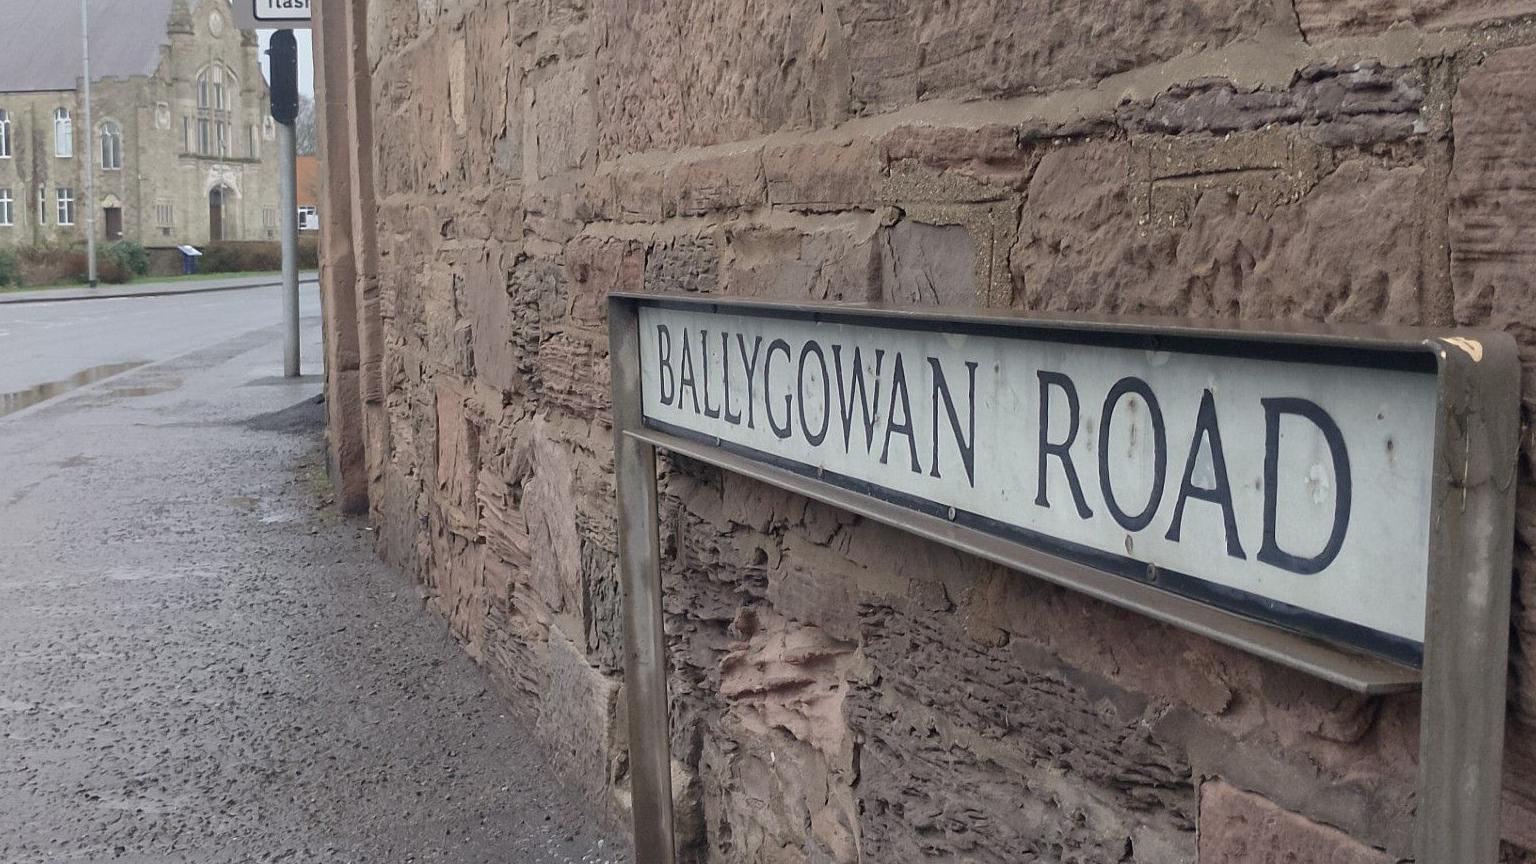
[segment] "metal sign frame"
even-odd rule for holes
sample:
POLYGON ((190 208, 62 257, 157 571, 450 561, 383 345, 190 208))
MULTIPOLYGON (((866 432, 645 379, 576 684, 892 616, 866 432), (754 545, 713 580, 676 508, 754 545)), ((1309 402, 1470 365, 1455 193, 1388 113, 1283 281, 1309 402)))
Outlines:
POLYGON ((267 0, 233 0, 232 6, 234 27, 244 30, 269 29, 312 29, 312 4, 321 0, 310 0, 311 4, 301 17, 290 17, 261 13, 257 8, 264 5, 267 0))
POLYGON ((1298 325, 1281 330, 1240 322, 1023 315, 1005 311, 965 311, 858 304, 801 304, 696 296, 612 294, 608 304, 621 588, 623 592, 633 814, 637 861, 674 862, 670 740, 660 567, 656 456, 659 448, 788 490, 1188 630, 1364 694, 1422 690, 1416 857, 1421 864, 1495 864, 1498 854, 1519 412, 1519 360, 1514 340, 1500 331, 1298 325), (870 325, 974 328, 1107 336, 1153 349, 1170 339, 1238 343, 1283 357, 1341 349, 1428 358, 1436 370, 1437 405, 1423 669, 1410 668, 1301 635, 1092 567, 745 456, 721 446, 672 434, 645 423, 642 405, 639 309, 661 305, 743 315, 833 317, 870 325))

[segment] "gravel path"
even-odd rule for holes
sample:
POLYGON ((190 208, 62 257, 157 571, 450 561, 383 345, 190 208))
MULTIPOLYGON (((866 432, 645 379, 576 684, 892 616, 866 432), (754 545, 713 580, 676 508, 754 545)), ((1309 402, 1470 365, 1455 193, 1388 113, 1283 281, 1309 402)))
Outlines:
MULTIPOLYGON (((133 371, 0 420, 0 782, 0 862, 603 862, 629 860, 623 833, 598 824, 555 776, 529 735, 530 723, 496 693, 423 604, 414 585, 376 562, 365 525, 338 517, 325 505, 318 382, 274 379, 278 332, 269 328, 133 371)), ((316 327, 310 321, 306 349, 318 352, 316 327)))

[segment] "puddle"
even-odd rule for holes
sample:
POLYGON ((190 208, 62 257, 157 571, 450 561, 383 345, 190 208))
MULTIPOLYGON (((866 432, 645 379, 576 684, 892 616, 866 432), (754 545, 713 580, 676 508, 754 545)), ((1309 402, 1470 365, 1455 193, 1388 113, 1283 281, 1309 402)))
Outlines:
POLYGON ((179 388, 181 384, 180 379, 171 379, 137 387, 123 387, 111 389, 108 394, 111 397, 125 398, 149 396, 169 392, 179 388))
POLYGON ((84 386, 144 365, 148 361, 130 361, 121 363, 101 365, 84 370, 67 379, 45 383, 20 391, 0 394, 0 417, 10 414, 84 386))

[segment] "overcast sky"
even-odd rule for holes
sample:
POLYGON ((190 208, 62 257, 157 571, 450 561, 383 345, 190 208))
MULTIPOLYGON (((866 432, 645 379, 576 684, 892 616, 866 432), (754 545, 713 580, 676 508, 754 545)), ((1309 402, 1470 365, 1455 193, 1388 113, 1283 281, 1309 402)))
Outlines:
MULTIPOLYGON (((294 30, 297 42, 299 61, 299 87, 302 92, 312 97, 314 93, 313 81, 312 45, 309 30, 294 30)), ((270 82, 270 74, 268 68, 268 59, 265 52, 268 46, 268 38, 274 30, 257 30, 263 70, 270 82)))

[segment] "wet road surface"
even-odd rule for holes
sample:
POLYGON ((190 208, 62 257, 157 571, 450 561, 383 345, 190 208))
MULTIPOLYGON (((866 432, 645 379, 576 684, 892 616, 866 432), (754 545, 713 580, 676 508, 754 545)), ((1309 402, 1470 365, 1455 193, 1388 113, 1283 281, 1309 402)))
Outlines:
MULTIPOLYGON (((95 369, 133 361, 148 362, 162 360, 245 333, 254 328, 281 323, 281 288, 268 287, 241 290, 148 297, 0 304, 0 394, 12 394, 56 382, 62 382, 95 369)), ((312 283, 300 286, 301 316, 319 315, 318 287, 312 283)), ((144 283, 133 283, 136 289, 195 287, 197 283, 144 283)), ((28 299, 46 297, 52 292, 27 292, 28 299)))
MULTIPOLYGON (((376 563, 365 524, 339 517, 325 504, 318 374, 313 362, 297 384, 280 380, 280 330, 240 322, 210 327, 196 347, 115 333, 114 347, 88 359, 91 364, 157 360, 0 418, 0 862, 487 862, 589 862, 629 860, 620 834, 608 831, 559 783, 527 731, 532 725, 494 692, 406 579, 376 563)), ((147 299, 77 302, 69 313, 102 329, 98 314, 133 321, 147 299), (120 313, 79 307, 123 303, 120 313)), ((36 364, 14 340, 0 335, 0 368, 36 364)), ((305 356, 318 357, 318 321, 306 318, 305 356)), ((92 337, 61 325, 48 331, 63 341, 92 337)), ((27 388, 8 371, 0 392, 27 388)), ((0 331, 14 310, 0 308, 0 331)))

